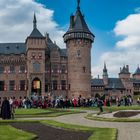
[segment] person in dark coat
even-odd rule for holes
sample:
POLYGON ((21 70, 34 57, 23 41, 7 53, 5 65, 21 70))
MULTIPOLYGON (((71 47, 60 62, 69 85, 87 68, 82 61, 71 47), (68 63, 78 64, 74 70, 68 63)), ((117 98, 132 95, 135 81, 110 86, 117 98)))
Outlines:
POLYGON ((5 97, 2 103, 1 110, 1 115, 2 119, 11 119, 11 109, 10 104, 6 97, 5 97))

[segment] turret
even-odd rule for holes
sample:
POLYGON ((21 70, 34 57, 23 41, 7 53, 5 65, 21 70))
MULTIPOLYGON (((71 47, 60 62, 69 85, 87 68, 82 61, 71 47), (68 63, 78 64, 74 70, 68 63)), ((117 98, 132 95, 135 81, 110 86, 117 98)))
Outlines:
POLYGON ((139 66, 138 66, 134 74, 133 73, 133 78, 137 80, 140 80, 140 70, 139 66))
POLYGON ((103 76, 103 80, 105 85, 108 85, 108 74, 106 66, 106 63, 104 63, 103 76))
POLYGON ((125 66, 124 64, 123 68, 120 68, 119 78, 124 79, 129 79, 130 77, 129 66, 127 65, 125 66))
POLYGON ((94 42, 94 36, 89 29, 85 21, 84 17, 81 12, 80 7, 80 0, 78 0, 78 4, 77 9, 75 15, 71 15, 70 18, 70 25, 68 31, 63 35, 65 44, 66 42, 68 57, 68 73, 69 91, 69 97, 77 97, 81 95, 81 96, 86 97, 90 97, 91 95, 91 52, 92 42, 94 42))

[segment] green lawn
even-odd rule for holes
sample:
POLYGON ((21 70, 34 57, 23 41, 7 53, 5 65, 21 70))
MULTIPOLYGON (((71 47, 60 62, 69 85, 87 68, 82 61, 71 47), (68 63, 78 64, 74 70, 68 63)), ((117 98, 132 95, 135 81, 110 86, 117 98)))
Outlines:
POLYGON ((55 117, 63 115, 72 114, 78 113, 82 113, 84 111, 76 110, 61 109, 55 109, 51 108, 53 109, 16 109, 15 112, 15 118, 19 118, 32 117, 55 117))
MULTIPOLYGON (((121 107, 116 106, 104 107, 103 108, 104 112, 112 112, 122 110, 140 110, 140 106, 136 105, 132 105, 134 106, 119 106, 121 107)), ((99 111, 99 108, 97 107, 80 107, 75 109, 80 110, 88 110, 99 111)))
POLYGON ((117 129, 113 128, 104 128, 88 127, 76 125, 72 125, 58 122, 50 120, 44 120, 46 121, 41 121, 42 123, 48 125, 61 128, 63 129, 67 129, 79 131, 88 131, 93 132, 93 133, 88 140, 117 140, 117 129))
POLYGON ((36 136, 36 135, 22 131, 23 130, 19 130, 9 125, 0 125, 0 140, 33 140, 36 136))

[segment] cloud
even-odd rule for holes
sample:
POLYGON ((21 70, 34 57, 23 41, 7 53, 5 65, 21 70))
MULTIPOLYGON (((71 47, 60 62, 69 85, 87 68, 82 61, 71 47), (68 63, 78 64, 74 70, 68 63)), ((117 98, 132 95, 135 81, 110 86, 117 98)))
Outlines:
POLYGON ((53 19, 53 17, 54 11, 46 8, 42 4, 38 3, 33 0, 1 0, 0 5, 0 42, 24 42, 27 36, 31 33, 32 29, 32 26, 33 14, 35 11, 37 18, 38 29, 42 32, 40 33, 45 34, 46 32, 50 33, 50 38, 51 36, 52 40, 55 40, 57 44, 61 47, 64 47, 63 39, 62 37, 64 33, 64 32, 59 26, 53 19))
POLYGON ((106 61, 108 69, 109 75, 115 77, 113 76, 118 77, 118 75, 120 68, 121 67, 125 64, 131 65, 130 66, 130 72, 133 73, 136 69, 137 65, 140 64, 140 27, 139 29, 140 21, 140 13, 136 13, 128 16, 124 19, 117 22, 113 30, 116 36, 116 37, 120 37, 122 38, 118 40, 112 51, 104 52, 101 56, 99 60, 99 65, 95 66, 92 70, 93 75, 97 77, 96 75, 98 74, 102 75, 102 72, 104 61, 106 61))

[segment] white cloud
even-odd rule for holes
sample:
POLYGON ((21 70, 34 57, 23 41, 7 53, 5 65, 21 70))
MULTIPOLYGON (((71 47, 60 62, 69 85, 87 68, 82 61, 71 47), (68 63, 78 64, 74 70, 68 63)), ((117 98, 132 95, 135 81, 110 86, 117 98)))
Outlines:
POLYGON ((137 65, 140 64, 140 27, 139 29, 140 21, 140 13, 136 13, 130 15, 124 19, 120 21, 117 22, 115 27, 114 30, 115 35, 120 37, 121 35, 121 39, 120 40, 116 42, 116 45, 112 51, 103 53, 100 58, 99 63, 100 64, 96 66, 92 69, 93 75, 97 76, 95 75, 99 74, 102 75, 102 71, 104 62, 106 60, 109 73, 110 76, 114 76, 117 77, 120 69, 124 64, 128 65, 126 64, 130 65, 130 72, 132 72, 133 73, 136 69, 137 65))
POLYGON ((44 5, 38 3, 33 0, 1 0, 0 5, 0 42, 24 42, 27 36, 31 33, 32 29, 32 23, 34 11, 36 14, 38 23, 38 28, 41 32, 43 35, 46 32, 50 33, 50 38, 51 36, 52 40, 55 40, 58 45, 64 47, 63 39, 62 37, 64 33, 65 32, 61 29, 60 29, 58 24, 53 20, 53 16, 54 12, 53 10, 47 9, 44 6, 44 5))

